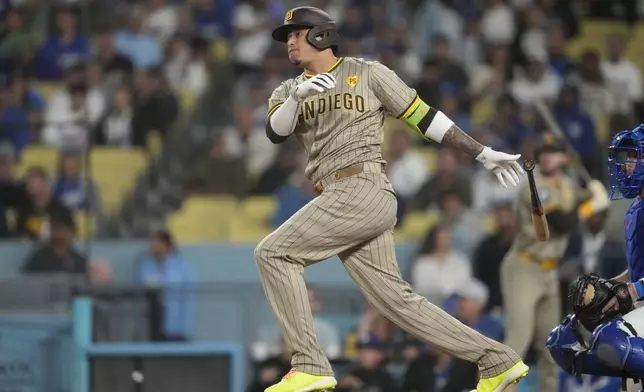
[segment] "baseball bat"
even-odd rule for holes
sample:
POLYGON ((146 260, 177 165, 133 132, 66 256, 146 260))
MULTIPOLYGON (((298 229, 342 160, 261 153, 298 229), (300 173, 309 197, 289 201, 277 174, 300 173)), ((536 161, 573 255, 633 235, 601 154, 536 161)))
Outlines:
POLYGON ((537 190, 533 171, 535 167, 535 162, 531 160, 526 160, 523 164, 523 168, 527 174, 531 199, 532 211, 532 221, 538 241, 546 242, 549 238, 549 228, 537 190))

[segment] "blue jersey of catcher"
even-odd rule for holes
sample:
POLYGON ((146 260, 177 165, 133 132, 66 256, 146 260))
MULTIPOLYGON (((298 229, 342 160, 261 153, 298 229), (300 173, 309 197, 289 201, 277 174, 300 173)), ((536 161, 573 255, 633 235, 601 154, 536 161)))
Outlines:
POLYGON ((624 224, 626 243, 626 253, 629 277, 632 283, 644 278, 644 202, 641 197, 644 184, 644 123, 631 130, 621 131, 614 136, 608 148, 608 170, 610 186, 610 199, 614 200, 623 199, 634 199, 624 219, 624 224))
POLYGON ((624 221, 626 244, 626 254, 628 269, 629 279, 634 282, 644 278, 644 199, 637 197, 631 205, 626 215, 624 221))

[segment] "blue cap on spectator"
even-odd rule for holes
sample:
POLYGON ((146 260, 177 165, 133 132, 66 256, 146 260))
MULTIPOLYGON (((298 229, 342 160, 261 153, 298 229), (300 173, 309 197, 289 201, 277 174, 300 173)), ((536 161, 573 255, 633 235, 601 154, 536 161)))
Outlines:
POLYGON ((385 343, 375 335, 369 333, 359 337, 356 346, 359 349, 369 348, 378 349, 385 349, 385 343))
POLYGON ((459 90, 457 85, 453 83, 445 82, 441 83, 440 82, 439 89, 440 93, 444 95, 448 95, 450 96, 457 95, 459 90))

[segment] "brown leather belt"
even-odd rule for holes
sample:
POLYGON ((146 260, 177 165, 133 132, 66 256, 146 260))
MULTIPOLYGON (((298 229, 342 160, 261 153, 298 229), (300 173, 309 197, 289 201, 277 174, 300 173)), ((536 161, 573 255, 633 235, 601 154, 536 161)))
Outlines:
MULTIPOLYGON (((358 174, 365 172, 373 172, 373 170, 366 170, 365 168, 374 164, 375 163, 361 163, 359 164, 353 165, 336 171, 332 173, 327 177, 320 181, 315 184, 314 189, 317 195, 321 195, 325 188, 322 184, 322 182, 331 179, 336 181, 358 174)), ((380 165, 380 173, 385 173, 385 164, 378 163, 374 165, 380 165)))

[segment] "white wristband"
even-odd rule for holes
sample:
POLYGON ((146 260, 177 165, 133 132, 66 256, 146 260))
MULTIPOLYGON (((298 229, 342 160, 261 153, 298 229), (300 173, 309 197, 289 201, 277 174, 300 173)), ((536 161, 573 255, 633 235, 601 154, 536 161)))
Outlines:
POLYGON ((288 136, 294 131, 297 123, 300 104, 293 99, 290 95, 283 104, 271 115, 269 119, 272 130, 278 135, 283 136, 288 136))
POLYGON ((441 143, 445 134, 455 123, 450 119, 446 115, 440 111, 437 111, 434 117, 425 132, 426 137, 439 143, 441 143))

